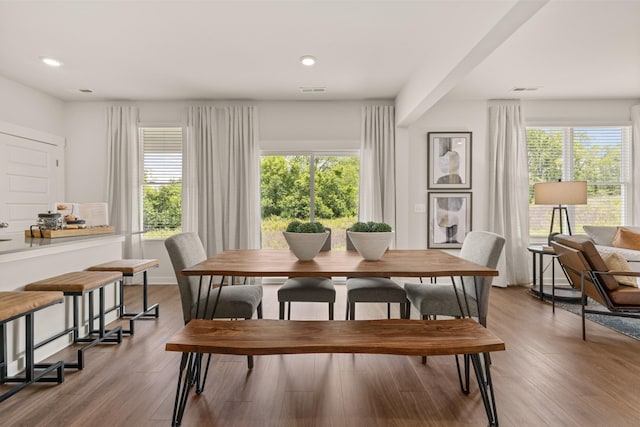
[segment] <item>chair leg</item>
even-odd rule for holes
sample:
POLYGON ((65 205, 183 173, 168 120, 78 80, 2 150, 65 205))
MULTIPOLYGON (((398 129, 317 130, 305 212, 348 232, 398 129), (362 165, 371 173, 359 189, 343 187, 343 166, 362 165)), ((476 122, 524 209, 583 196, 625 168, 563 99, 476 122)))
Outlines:
POLYGON ((387 303, 387 318, 390 319, 391 317, 391 304, 389 303, 387 303))
POLYGON ((262 302, 260 302, 257 307, 257 315, 258 319, 262 319, 263 317, 262 302))
POLYGON ((284 320, 284 316, 285 304, 284 302, 280 302, 279 305, 279 318, 280 320, 284 320))
POLYGON ((348 300, 346 304, 345 315, 345 320, 349 320, 349 304, 348 300))
MULTIPOLYGON (((426 364, 427 362, 427 356, 422 356, 421 361, 422 364, 426 364)), ((429 319, 429 315, 423 314, 422 316, 422 320, 427 320, 429 319)))
POLYGON ((287 304, 288 309, 287 312, 287 320, 290 320, 291 318, 291 304, 290 300, 287 304))
POLYGON ((461 389, 464 394, 469 394, 470 374, 469 366, 470 362, 470 354, 463 354, 464 368, 464 384, 460 370, 460 366, 458 358, 458 355, 455 355, 457 371, 460 385, 461 389))
POLYGON ((334 320, 334 303, 329 303, 329 320, 334 320))
POLYGON ((406 303, 406 318, 409 319, 411 318, 411 305, 410 303, 406 303))
POLYGON ((353 303, 349 303, 349 312, 350 320, 355 320, 355 303, 351 302, 353 303))

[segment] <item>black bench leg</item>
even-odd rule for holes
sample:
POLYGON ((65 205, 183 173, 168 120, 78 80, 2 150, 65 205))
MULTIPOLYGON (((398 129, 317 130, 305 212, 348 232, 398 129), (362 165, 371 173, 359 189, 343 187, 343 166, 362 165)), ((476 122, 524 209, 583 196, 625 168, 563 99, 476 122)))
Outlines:
POLYGON ((473 365, 483 402, 487 415, 490 427, 498 427, 498 419, 495 400, 490 372, 490 363, 488 353, 482 353, 482 360, 479 353, 469 355, 473 365))
POLYGON ((180 426, 188 399, 189 393, 195 382, 193 378, 197 375, 198 367, 198 363, 199 359, 197 354, 193 353, 183 353, 179 371, 176 395, 172 417, 172 426, 180 426))

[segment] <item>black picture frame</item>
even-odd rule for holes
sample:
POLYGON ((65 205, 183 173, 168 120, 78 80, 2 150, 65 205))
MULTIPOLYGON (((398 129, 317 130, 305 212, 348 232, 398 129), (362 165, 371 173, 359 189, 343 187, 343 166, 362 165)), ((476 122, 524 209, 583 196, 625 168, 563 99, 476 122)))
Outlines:
POLYGON ((430 132, 427 134, 428 150, 428 183, 427 188, 430 190, 456 190, 471 189, 472 173, 471 167, 472 163, 472 132, 430 132))
POLYGON ((428 219, 429 223, 428 232, 428 248, 449 249, 460 249, 466 235, 471 230, 472 224, 472 192, 428 192, 428 219))

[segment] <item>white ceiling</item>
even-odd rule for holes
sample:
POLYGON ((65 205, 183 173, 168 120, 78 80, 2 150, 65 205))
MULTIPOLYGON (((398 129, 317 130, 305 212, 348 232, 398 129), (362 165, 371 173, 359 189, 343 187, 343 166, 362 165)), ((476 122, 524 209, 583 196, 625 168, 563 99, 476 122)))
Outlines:
MULTIPOLYGON (((175 100, 184 99, 331 100, 393 99, 416 78, 422 80, 423 99, 468 57, 519 1, 515 0, 370 1, 362 0, 322 1, 315 0, 263 1, 123 1, 61 0, 38 1, 0 0, 0 75, 65 100, 175 100), (318 57, 318 64, 311 69, 299 65, 298 58, 306 53, 318 57), (64 66, 56 69, 45 66, 38 59, 49 55, 62 61, 64 66), (326 86, 327 93, 303 94, 298 91, 301 86, 326 86), (94 90, 90 95, 78 91, 84 88, 94 90)), ((640 1, 536 1, 545 5, 493 50, 484 53, 477 66, 457 76, 448 97, 453 99, 526 98, 640 98, 640 1), (512 87, 539 87, 538 92, 512 93, 512 87)))

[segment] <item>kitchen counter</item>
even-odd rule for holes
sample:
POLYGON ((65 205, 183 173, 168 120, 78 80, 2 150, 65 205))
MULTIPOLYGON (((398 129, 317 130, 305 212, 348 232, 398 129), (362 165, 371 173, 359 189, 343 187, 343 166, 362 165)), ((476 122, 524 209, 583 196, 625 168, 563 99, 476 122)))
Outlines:
POLYGON ((50 239, 25 237, 23 233, 6 233, 0 235, 0 262, 41 255, 43 249, 48 249, 48 252, 55 252, 64 251, 71 246, 76 247, 74 248, 100 245, 106 243, 116 241, 123 242, 125 237, 115 234, 106 234, 59 238, 50 239))

